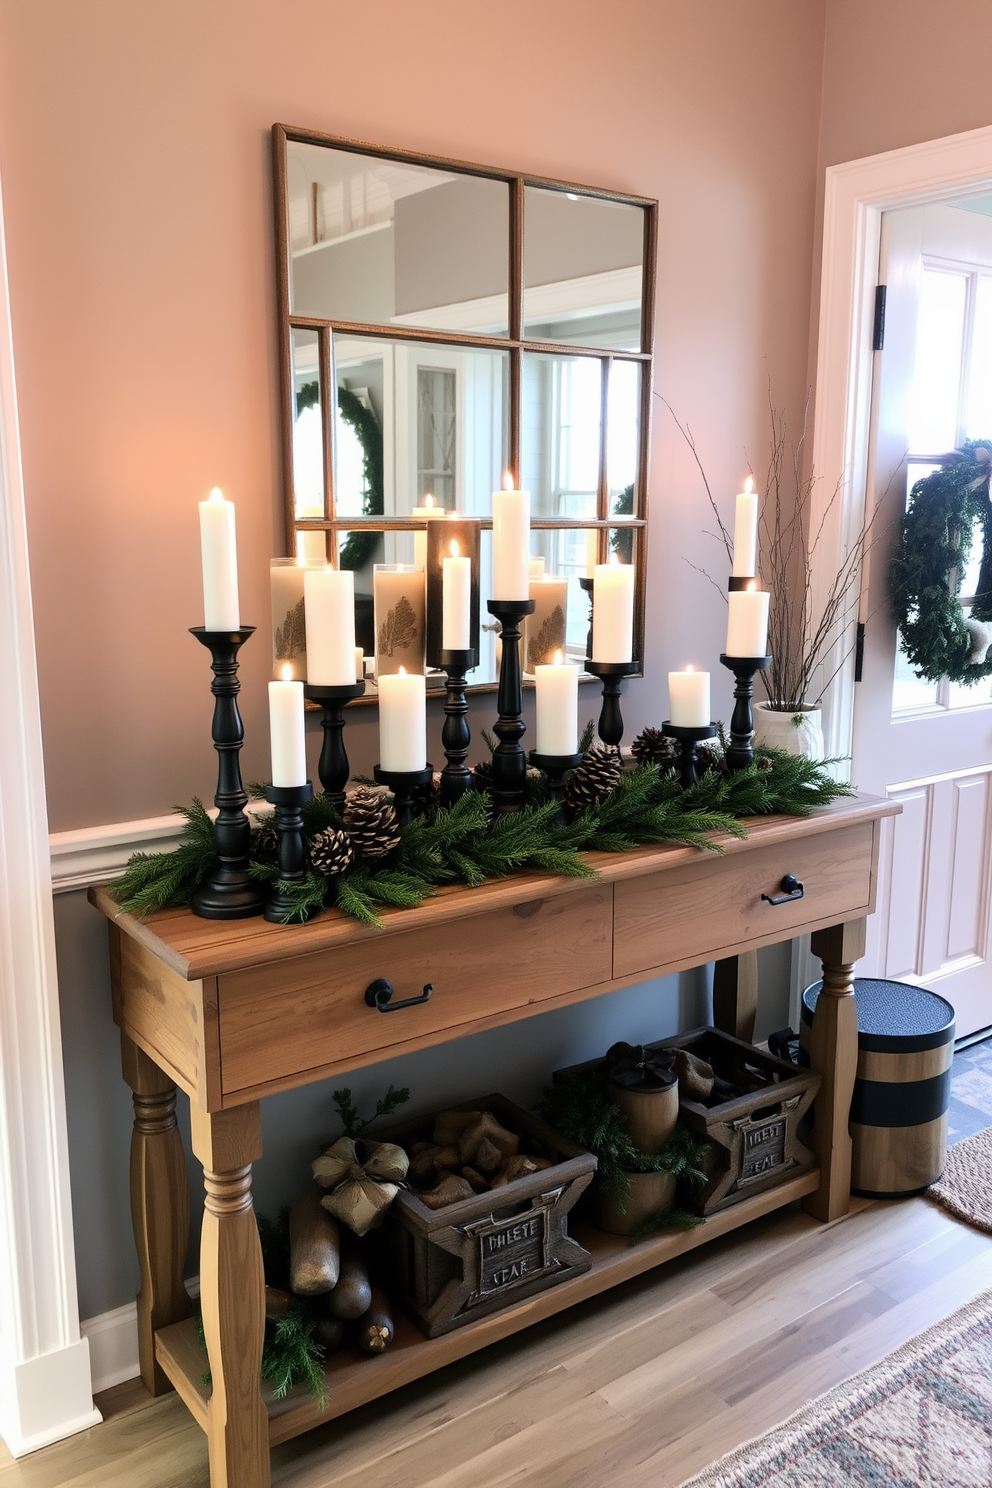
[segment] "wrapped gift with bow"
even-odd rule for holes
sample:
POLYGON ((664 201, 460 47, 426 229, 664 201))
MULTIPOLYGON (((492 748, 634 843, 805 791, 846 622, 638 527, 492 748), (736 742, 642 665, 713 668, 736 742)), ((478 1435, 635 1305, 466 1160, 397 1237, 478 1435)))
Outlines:
POLYGON ((362 1236, 378 1226, 407 1176, 409 1158, 402 1148, 392 1143, 341 1137, 312 1163, 315 1182, 327 1191, 320 1200, 321 1206, 358 1236, 362 1236))

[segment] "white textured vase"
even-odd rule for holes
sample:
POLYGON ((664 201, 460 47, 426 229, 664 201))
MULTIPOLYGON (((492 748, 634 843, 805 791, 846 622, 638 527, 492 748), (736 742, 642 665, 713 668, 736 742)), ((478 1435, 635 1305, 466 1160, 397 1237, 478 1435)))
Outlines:
POLYGON ((776 711, 769 701, 760 701, 753 704, 755 743, 784 750, 792 754, 819 761, 825 756, 822 726, 822 710, 818 708, 805 708, 790 712, 776 711))

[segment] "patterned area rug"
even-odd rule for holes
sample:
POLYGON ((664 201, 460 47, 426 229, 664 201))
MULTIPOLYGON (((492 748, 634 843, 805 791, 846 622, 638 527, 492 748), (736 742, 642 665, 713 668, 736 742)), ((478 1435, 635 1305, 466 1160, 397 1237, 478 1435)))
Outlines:
POLYGON ((992 1233, 992 1127, 986 1129, 957 1143, 948 1150, 945 1168, 939 1180, 927 1190, 927 1195, 957 1217, 984 1231, 992 1233))
POLYGON ((992 1484, 992 1291, 988 1291, 874 1366, 818 1398, 774 1430, 739 1449, 686 1484, 682 1488, 866 1488, 987 1488, 992 1484))

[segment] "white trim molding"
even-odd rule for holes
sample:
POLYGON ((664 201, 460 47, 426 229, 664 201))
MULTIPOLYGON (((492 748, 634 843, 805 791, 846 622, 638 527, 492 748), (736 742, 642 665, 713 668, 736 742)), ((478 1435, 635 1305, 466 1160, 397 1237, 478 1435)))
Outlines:
POLYGON ((89 1346, 93 1389, 96 1394, 138 1376, 140 1371, 136 1303, 131 1302, 106 1313, 81 1321, 80 1329, 89 1346))
POLYGON ((24 499, 20 457, 5 250, 0 207, 0 1434, 17 1457, 101 1421, 92 1399, 88 1342, 80 1335, 74 1258, 47 816, 24 499))
POLYGON ((85 888, 120 877, 130 856, 135 853, 168 851, 179 845, 184 820, 178 813, 171 813, 164 816, 54 833, 49 836, 53 893, 58 894, 85 888))
MULTIPOLYGON (((886 210, 963 198, 992 191, 992 127, 986 127, 837 165, 826 169, 813 448, 814 488, 811 531, 823 530, 812 574, 813 613, 821 614, 828 589, 863 525, 869 476, 869 443, 873 362, 872 334, 882 216, 886 210)), ((824 731, 827 756, 850 755, 853 736, 855 689, 853 656, 848 656, 824 698, 824 731)), ((853 648, 855 614, 837 637, 823 673, 828 677, 853 648)))

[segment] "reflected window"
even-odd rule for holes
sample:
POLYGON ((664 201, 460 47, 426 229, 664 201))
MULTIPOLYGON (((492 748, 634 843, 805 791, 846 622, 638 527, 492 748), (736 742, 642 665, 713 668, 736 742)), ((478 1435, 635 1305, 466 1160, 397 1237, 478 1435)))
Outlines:
POLYGON ((453 369, 417 367, 418 495, 433 493, 441 506, 448 510, 455 510, 456 414, 456 374, 453 369))

